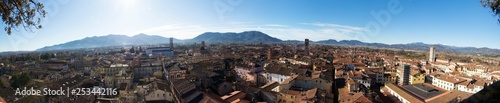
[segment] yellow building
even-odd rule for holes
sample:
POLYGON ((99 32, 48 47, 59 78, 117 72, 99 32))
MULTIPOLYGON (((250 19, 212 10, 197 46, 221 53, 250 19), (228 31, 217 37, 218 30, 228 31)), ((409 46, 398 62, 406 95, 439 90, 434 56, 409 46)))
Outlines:
POLYGON ((390 72, 388 73, 384 73, 384 83, 386 84, 393 83, 397 83, 398 79, 398 77, 394 72, 390 72))
POLYGON ((425 75, 417 71, 413 72, 413 70, 410 77, 410 84, 420 84, 425 82, 425 75))

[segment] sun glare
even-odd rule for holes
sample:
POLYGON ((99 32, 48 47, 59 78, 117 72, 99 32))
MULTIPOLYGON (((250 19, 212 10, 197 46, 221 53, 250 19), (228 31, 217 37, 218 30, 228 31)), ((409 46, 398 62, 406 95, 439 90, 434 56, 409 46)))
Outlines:
POLYGON ((132 8, 134 7, 137 0, 118 0, 117 2, 118 2, 122 5, 119 5, 127 9, 132 8))

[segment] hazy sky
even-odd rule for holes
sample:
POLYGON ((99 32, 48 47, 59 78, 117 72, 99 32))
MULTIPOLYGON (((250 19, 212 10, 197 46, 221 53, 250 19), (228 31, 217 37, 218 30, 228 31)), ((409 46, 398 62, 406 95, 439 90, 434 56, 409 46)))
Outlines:
POLYGON ((9 36, 2 30, 0 36, 0 51, 34 50, 39 48, 63 43, 88 37, 112 34, 123 34, 131 36, 140 33, 185 39, 190 39, 204 32, 239 32, 251 30, 258 30, 284 40, 301 40, 308 38, 314 41, 330 39, 343 40, 358 40, 366 42, 377 42, 390 44, 420 42, 434 44, 438 43, 447 45, 500 48, 500 27, 496 19, 488 9, 482 7, 478 0, 337 0, 245 0, 231 0, 227 1, 216 0, 104 0, 52 0, 43 2, 46 6, 47 16, 43 21, 44 29, 27 32, 21 28, 9 36))

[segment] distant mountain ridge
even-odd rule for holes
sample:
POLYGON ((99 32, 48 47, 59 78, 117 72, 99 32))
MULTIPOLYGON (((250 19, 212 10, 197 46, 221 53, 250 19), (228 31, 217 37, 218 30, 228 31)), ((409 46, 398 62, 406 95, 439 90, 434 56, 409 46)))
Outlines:
POLYGON ((190 40, 193 41, 202 41, 214 43, 222 43, 226 42, 237 43, 246 43, 265 42, 281 42, 282 40, 270 36, 259 31, 244 31, 246 32, 237 33, 229 32, 229 33, 209 32, 204 33, 190 40))
MULTIPOLYGON (((125 35, 109 34, 111 35, 102 36, 98 36, 88 37, 78 40, 76 40, 64 43, 51 46, 47 46, 36 50, 37 51, 41 51, 60 50, 71 49, 90 48, 101 47, 110 46, 131 45, 146 45, 155 44, 168 43, 169 39, 164 37, 153 35, 140 34, 130 37, 125 35)), ((181 42, 185 40, 174 39, 174 41, 181 42)))
POLYGON ((464 53, 485 54, 493 54, 500 55, 500 51, 499 49, 495 49, 483 47, 482 48, 470 47, 463 47, 451 46, 440 44, 427 44, 420 42, 411 43, 403 44, 393 44, 373 43, 367 43, 356 40, 344 40, 338 41, 331 39, 330 40, 326 40, 314 42, 314 43, 327 44, 349 45, 353 46, 357 46, 378 47, 389 48, 400 49, 413 50, 428 51, 430 46, 433 46, 437 48, 436 50, 440 52, 447 52, 464 53))
MULTIPOLYGON (((169 42, 169 39, 165 37, 154 35, 139 34, 131 37, 123 35, 110 34, 105 36, 98 36, 88 37, 78 40, 76 40, 57 45, 42 47, 44 48, 37 49, 37 51, 42 51, 59 50, 70 49, 89 48, 110 46, 131 45, 142 45, 161 44, 165 44, 169 42)), ((462 47, 450 46, 439 44, 427 44, 420 42, 404 44, 392 44, 392 45, 380 43, 367 43, 356 40, 342 40, 338 41, 333 39, 329 39, 313 42, 315 41, 311 41, 311 43, 322 44, 334 44, 338 45, 359 46, 377 47, 386 48, 404 49, 413 50, 428 51, 430 46, 435 46, 438 51, 445 52, 469 53, 488 54, 495 54, 500 55, 500 49, 483 48, 467 47, 462 47)), ((239 33, 229 32, 225 33, 215 32, 206 32, 197 36, 192 39, 182 40, 174 38, 174 43, 188 43, 199 42, 204 41, 208 43, 257 43, 261 42, 266 43, 291 43, 304 42, 297 40, 282 40, 268 35, 259 31, 245 31, 239 33)))

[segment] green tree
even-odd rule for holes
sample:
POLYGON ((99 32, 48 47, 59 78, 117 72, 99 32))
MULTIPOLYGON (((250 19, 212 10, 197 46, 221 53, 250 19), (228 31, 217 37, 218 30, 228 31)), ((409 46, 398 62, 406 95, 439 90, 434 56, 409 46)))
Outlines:
POLYGON ((26 31, 30 31, 33 32, 33 28, 37 29, 41 29, 42 27, 41 23, 41 18, 44 18, 47 12, 44 9, 44 5, 41 3, 37 1, 33 0, 0 0, 0 14, 5 25, 6 25, 4 29, 7 33, 9 36, 12 32, 13 27, 16 31, 18 27, 22 25, 26 31))
POLYGON ((43 53, 45 54, 40 54, 40 59, 44 60, 48 60, 50 58, 48 53, 43 53))
POLYGON ((134 48, 136 47, 131 47, 133 48, 129 49, 130 54, 131 53, 135 53, 136 51, 134 48))
POLYGON ((55 53, 51 53, 50 56, 50 58, 56 58, 56 54, 55 53))
POLYGON ((0 81, 0 88, 1 88, 5 87, 3 86, 3 82, 1 78, 0 81))
MULTIPOLYGON (((480 0, 481 3, 483 7, 490 8, 491 10, 494 14, 495 15, 500 17, 500 0, 480 0)), ((498 23, 500 23, 500 19, 498 19, 498 23)))
POLYGON ((32 80, 31 76, 27 73, 20 73, 18 74, 14 74, 12 77, 11 81, 11 85, 13 88, 17 88, 25 86, 32 80))

